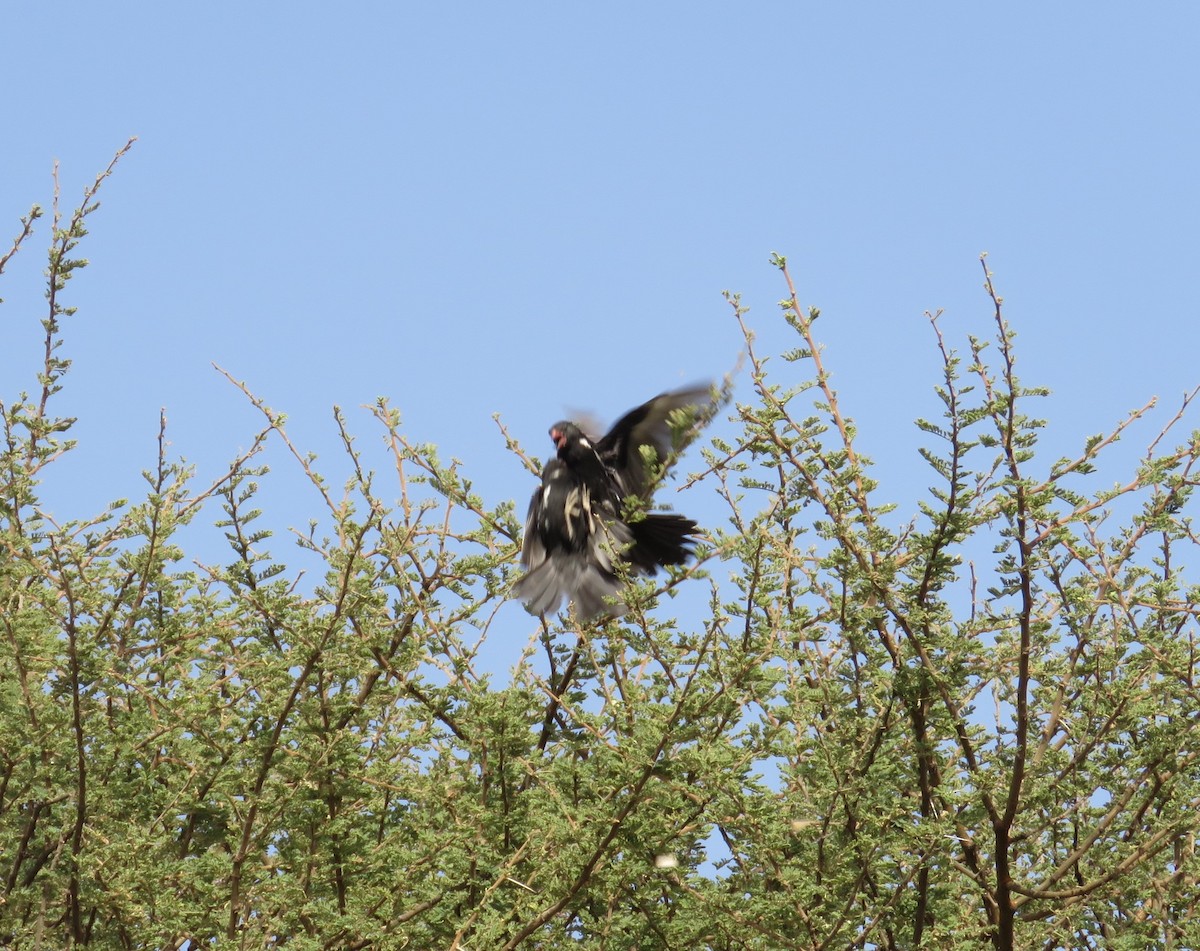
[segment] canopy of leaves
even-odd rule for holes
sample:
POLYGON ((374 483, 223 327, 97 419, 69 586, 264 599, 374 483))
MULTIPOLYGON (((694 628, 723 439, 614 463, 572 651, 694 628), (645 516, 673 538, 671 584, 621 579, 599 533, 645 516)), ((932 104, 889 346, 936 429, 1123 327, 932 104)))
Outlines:
MULTIPOLYGON (((773 363, 757 351, 738 298, 729 301, 745 334, 752 398, 734 407, 735 438, 712 440, 687 491, 721 498, 729 516, 696 563, 657 588, 642 582, 625 618, 580 626, 569 616, 541 621, 503 687, 494 686, 477 657, 513 581, 520 526, 513 502, 487 503, 458 466, 408 439, 386 403, 374 409, 387 448, 386 465, 372 469, 337 415, 353 476, 339 497, 300 451, 326 530, 301 539, 326 568, 321 582, 302 591, 258 528, 258 450, 272 438, 292 449, 282 418, 249 393, 265 420, 250 449, 208 486, 160 449, 144 499, 81 522, 55 523, 39 494, 41 472, 68 452, 71 421, 52 412, 69 362, 61 357, 64 289, 82 261, 72 257, 109 166, 70 217, 54 207, 40 391, 0 403, 0 942, 5 947, 592 948, 1161 947, 1200 947, 1195 844, 1200 812, 1195 534, 1190 519, 1200 435, 1170 443, 1188 403, 1155 435, 1138 468, 1099 493, 1085 488, 1107 449, 1148 413, 1149 406, 1058 462, 1042 461, 1032 391, 1014 376, 1013 335, 985 268, 989 323, 960 356, 931 321, 942 362, 940 420, 920 422, 932 484, 907 524, 885 506, 822 360, 814 310, 802 310, 782 258, 776 258, 789 292, 781 307, 798 345, 773 363), (230 543, 226 564, 195 566, 175 538, 196 517, 216 518, 230 543), (679 585, 707 586, 708 616, 680 623, 659 598, 679 585)), ((35 207, 0 269, 34 232, 35 207)))

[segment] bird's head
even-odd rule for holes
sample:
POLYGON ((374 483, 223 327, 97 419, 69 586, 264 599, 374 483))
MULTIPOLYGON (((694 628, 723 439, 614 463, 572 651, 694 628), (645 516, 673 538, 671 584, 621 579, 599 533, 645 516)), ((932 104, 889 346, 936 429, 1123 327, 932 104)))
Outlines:
POLYGON ((582 446, 586 448, 590 448, 587 438, 577 424, 568 421, 561 421, 550 427, 549 434, 557 449, 559 458, 563 458, 577 447, 582 446))

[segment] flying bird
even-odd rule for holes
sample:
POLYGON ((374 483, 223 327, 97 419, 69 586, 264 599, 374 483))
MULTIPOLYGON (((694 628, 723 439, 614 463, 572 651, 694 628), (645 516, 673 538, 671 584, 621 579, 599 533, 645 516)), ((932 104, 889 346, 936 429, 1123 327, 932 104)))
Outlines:
POLYGON ((716 406, 711 386, 701 386, 663 393, 624 415, 604 437, 593 440, 575 422, 559 421, 548 430, 558 452, 546 465, 528 510, 521 559, 526 572, 513 589, 532 614, 557 611, 564 598, 574 601, 578 615, 587 620, 607 612, 621 613, 621 606, 610 602, 622 589, 620 562, 629 575, 654 575, 659 567, 683 563, 692 552, 698 523, 679 514, 642 512, 674 457, 708 420, 716 406))

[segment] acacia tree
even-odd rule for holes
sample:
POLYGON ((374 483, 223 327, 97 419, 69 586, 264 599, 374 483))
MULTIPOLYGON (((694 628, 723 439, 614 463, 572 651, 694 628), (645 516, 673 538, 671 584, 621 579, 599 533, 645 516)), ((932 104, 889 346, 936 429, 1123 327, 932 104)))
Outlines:
MULTIPOLYGON (((782 257, 775 259, 788 289, 781 313, 799 340, 777 368, 757 351, 740 300, 729 298, 748 345, 749 395, 732 409, 738 435, 712 441, 686 491, 715 495, 729 511, 696 562, 661 585, 635 584, 625 617, 581 626, 570 615, 538 622, 503 686, 480 667, 479 653, 514 577, 520 525, 513 502, 487 503, 460 467, 406 436, 386 402, 373 410, 386 446, 382 463, 359 447, 340 411, 334 414, 353 475, 339 493, 288 436, 283 418, 246 389, 265 420, 248 450, 207 486, 159 447, 144 499, 83 521, 56 522, 38 484, 47 465, 70 465, 70 421, 53 413, 69 362, 62 355, 65 287, 83 262, 72 257, 109 166, 70 217, 54 208, 40 388, 0 406, 0 938, 4 947, 601 948, 1197 947, 1195 843, 1200 804, 1195 647, 1198 588, 1186 575, 1197 543, 1188 516, 1200 436, 1168 448, 1188 401, 1154 438, 1137 469, 1100 493, 1086 489, 1109 447, 1149 413, 1148 406, 1067 458, 1043 462, 1029 405, 1040 395, 1015 378, 1013 335, 985 268, 989 331, 956 353, 933 320, 943 418, 921 423, 933 485, 908 522, 886 503, 824 364, 812 310, 801 309, 782 257), (259 518, 260 449, 272 439, 288 448, 312 485, 319 525, 299 537, 325 574, 309 591, 270 552, 259 518), (176 533, 203 513, 216 518, 230 544, 226 564, 191 565, 176 533), (701 619, 673 619, 669 591, 707 584, 710 611, 701 619)), ((33 209, 0 269, 34 232, 33 209)), ((538 465, 510 438, 508 447, 536 473, 538 465)))

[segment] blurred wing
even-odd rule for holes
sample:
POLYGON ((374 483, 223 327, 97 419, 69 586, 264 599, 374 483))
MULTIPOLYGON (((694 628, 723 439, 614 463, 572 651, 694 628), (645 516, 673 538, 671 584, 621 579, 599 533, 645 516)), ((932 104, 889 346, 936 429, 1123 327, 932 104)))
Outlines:
POLYGON ((558 609, 563 597, 571 588, 573 579, 564 576, 563 566, 558 564, 551 558, 542 535, 542 528, 544 521, 544 490, 541 486, 533 495, 528 511, 521 554, 521 563, 526 572, 514 585, 513 592, 516 597, 524 602, 531 614, 550 613, 558 609))
POLYGON ((646 464, 641 447, 651 447, 659 464, 667 464, 694 439, 702 425, 710 419, 718 406, 713 387, 707 384, 663 393, 624 415, 596 445, 597 452, 622 485, 623 493, 647 498, 655 486, 654 471, 646 464))
POLYGON ((541 564, 546 558, 546 550, 539 533, 538 528, 541 521, 542 501, 543 492, 540 487, 533 495, 528 509, 521 554, 521 565, 528 570, 532 570, 541 564))
POLYGON ((602 422, 593 412, 568 408, 565 418, 574 422, 588 439, 594 444, 600 441, 604 432, 602 422))

